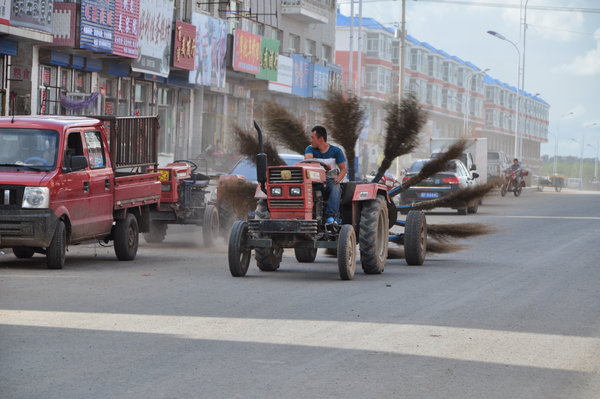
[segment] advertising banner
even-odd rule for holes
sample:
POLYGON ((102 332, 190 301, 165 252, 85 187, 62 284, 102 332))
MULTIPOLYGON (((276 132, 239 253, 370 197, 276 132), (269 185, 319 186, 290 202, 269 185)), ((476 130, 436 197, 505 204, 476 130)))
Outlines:
POLYGON ((257 76, 257 78, 266 80, 275 81, 277 80, 277 66, 279 53, 280 41, 266 37, 262 37, 260 52, 261 59, 260 64, 260 70, 257 76))
POLYGON ((14 26, 27 28, 48 33, 52 33, 52 18, 53 0, 47 0, 25 1, 13 0, 10 13, 10 25, 14 26))
POLYGON ((309 59, 297 54, 292 54, 293 64, 293 75, 292 94, 302 97, 310 97, 312 94, 312 65, 309 59))
POLYGON ((140 0, 140 6, 138 25, 137 29, 138 33, 138 58, 132 62, 132 70, 138 72, 146 73, 163 77, 168 77, 170 68, 171 36, 171 26, 173 18, 174 8, 174 0, 140 0))
POLYGON ((334 65, 329 65, 323 66, 315 64, 314 66, 313 81, 313 97, 324 99, 328 96, 328 91, 338 91, 341 87, 341 67, 334 65))
POLYGON ((226 68, 225 57, 227 46, 227 30, 228 25, 227 21, 211 17, 198 13, 193 13, 192 18, 192 24, 196 26, 196 50, 194 60, 194 70, 189 73, 189 83, 200 85, 211 86, 221 88, 225 87, 226 68))
POLYGON ((268 89, 274 91, 290 94, 292 94, 293 74, 293 62, 292 58, 281 55, 278 56, 277 71, 277 81, 269 81, 268 85, 268 89))
POLYGON ((106 0, 102 1, 90 0, 81 0, 80 46, 82 48, 100 52, 112 53, 113 47, 113 26, 114 20, 115 0, 106 0))
POLYGON ((0 24, 9 25, 10 23, 11 8, 12 4, 11 0, 0 0, 0 24))
POLYGON ((140 0, 115 0, 114 33, 114 37, 113 54, 129 58, 137 58, 139 54, 138 45, 138 33, 140 6, 140 0))
POLYGON ((173 61, 173 67, 188 70, 194 70, 194 58, 196 50, 196 27, 193 25, 185 23, 180 21, 176 21, 174 42, 173 55, 172 59, 173 61))
POLYGON ((69 3, 55 2, 53 8, 52 26, 53 40, 53 45, 61 46, 76 47, 76 41, 77 37, 76 32, 77 20, 77 4, 73 3, 69 3))
POLYGON ((259 73, 261 60, 260 56, 261 44, 261 37, 258 35, 237 29, 236 29, 234 33, 233 60, 233 70, 249 73, 255 75, 259 73))

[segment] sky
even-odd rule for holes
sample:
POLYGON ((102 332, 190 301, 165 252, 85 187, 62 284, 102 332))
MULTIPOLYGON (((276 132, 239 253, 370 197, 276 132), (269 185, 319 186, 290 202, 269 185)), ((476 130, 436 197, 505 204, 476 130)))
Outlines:
MULTIPOLYGON (((488 74, 517 88, 518 54, 513 45, 486 33, 490 30, 498 32, 516 44, 525 60, 524 90, 532 94, 540 93, 540 97, 550 105, 548 143, 542 144, 540 153, 553 156, 556 151, 559 156, 570 155, 580 157, 583 140, 584 158, 596 157, 600 143, 600 0, 528 0, 526 17, 527 23, 525 50, 520 35, 520 7, 522 0, 406 0, 406 31, 413 37, 477 65, 481 70, 489 68, 488 74), (556 11, 567 9, 574 11, 556 11)), ((363 16, 375 18, 384 25, 391 27, 401 19, 401 2, 397 0, 363 0, 363 16)), ((350 0, 342 0, 340 9, 343 14, 350 15, 350 0)), ((358 0, 355 0, 355 14, 358 14, 358 0)))

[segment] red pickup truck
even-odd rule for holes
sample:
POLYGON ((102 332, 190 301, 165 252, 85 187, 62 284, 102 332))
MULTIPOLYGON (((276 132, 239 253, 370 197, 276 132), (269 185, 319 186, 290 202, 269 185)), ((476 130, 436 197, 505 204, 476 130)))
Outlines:
POLYGON ((93 240, 114 241, 114 249, 118 260, 133 260, 137 254, 139 232, 149 232, 149 216, 151 208, 155 208, 160 201, 161 187, 157 173, 147 171, 157 168, 157 149, 158 117, 85 117, 55 116, 0 117, 0 248, 11 248, 16 258, 30 258, 36 253, 46 254, 48 269, 60 269, 64 265, 67 246, 93 240))

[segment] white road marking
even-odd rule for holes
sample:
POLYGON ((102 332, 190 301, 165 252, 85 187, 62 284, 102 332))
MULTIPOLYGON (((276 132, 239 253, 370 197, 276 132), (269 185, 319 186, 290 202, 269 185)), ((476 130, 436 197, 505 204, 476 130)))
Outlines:
POLYGON ((580 220, 600 220, 600 217, 588 216, 589 217, 567 216, 521 216, 513 215, 515 216, 505 215, 486 215, 486 217, 508 218, 531 219, 557 219, 580 220))
POLYGON ((97 313, 14 310, 0 310, 0 325, 55 328, 132 333, 170 335, 178 338, 326 348, 421 356, 568 371, 600 373, 600 338, 537 333, 450 327, 445 326, 339 321, 237 318, 97 313))

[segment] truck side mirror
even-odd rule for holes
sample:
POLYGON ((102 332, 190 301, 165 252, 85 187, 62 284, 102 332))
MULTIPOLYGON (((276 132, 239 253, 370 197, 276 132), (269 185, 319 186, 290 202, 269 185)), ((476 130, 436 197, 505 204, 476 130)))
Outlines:
POLYGON ((476 164, 472 164, 470 168, 471 171, 473 171, 477 169, 476 166, 476 164))
POLYGON ((87 168, 88 164, 87 159, 85 156, 81 155, 77 155, 70 157, 70 158, 66 163, 66 168, 69 172, 81 170, 87 168))

